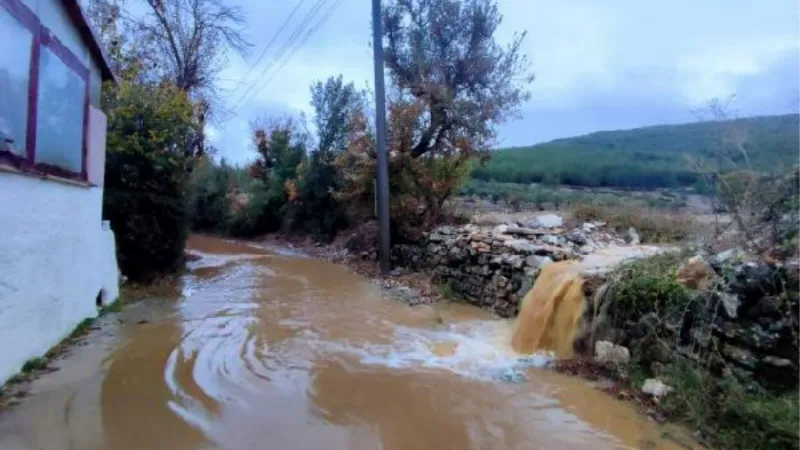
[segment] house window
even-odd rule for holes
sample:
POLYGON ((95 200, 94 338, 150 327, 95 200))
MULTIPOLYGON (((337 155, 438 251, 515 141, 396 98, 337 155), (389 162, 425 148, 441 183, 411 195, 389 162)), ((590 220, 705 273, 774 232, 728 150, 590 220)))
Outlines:
POLYGON ((0 53, 0 151, 5 151, 21 156, 26 155, 26 137, 28 110, 28 92, 33 34, 4 9, 0 7, 0 35, 6 43, 13 43, 13 45, 2 45, 3 49, 0 53))
POLYGON ((84 110, 86 95, 86 82, 47 47, 42 47, 40 55, 35 159, 37 164, 46 164, 77 173, 82 172, 83 166, 84 110))
MULTIPOLYGON (((0 0, 0 34, 6 39, 0 40, 0 147, 0 162, 11 163, 21 170, 82 180, 86 181, 86 164, 89 69, 83 59, 78 57, 44 26, 34 12, 18 0, 0 0)), ((60 8, 60 1, 53 5, 60 8)))

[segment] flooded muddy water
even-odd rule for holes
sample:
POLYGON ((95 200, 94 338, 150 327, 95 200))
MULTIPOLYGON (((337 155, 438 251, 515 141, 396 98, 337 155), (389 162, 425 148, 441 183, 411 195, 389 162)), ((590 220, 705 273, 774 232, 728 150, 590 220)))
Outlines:
POLYGON ((61 369, 34 382, 30 398, 0 414, 0 449, 387 449, 674 449, 685 448, 663 437, 661 428, 629 406, 580 381, 539 368, 546 357, 516 354, 511 348, 512 324, 476 308, 456 304, 412 307, 388 298, 369 282, 342 266, 247 244, 194 236, 188 246, 199 257, 171 294, 130 305, 121 313, 104 316, 99 330, 58 364, 61 369))

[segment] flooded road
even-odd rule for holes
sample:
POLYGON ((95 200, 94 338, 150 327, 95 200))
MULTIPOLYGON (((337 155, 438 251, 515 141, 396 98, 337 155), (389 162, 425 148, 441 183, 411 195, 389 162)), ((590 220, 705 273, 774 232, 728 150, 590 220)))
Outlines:
POLYGON ((674 449, 685 448, 662 438, 661 428, 629 407, 583 382, 538 368, 545 357, 523 357, 510 350, 512 324, 478 309, 458 304, 411 307, 387 298, 370 283, 343 266, 214 238, 192 237, 188 247, 200 257, 170 294, 128 306, 122 314, 105 316, 98 331, 58 365, 61 369, 34 382, 31 397, 0 415, 0 449, 332 449, 674 449))

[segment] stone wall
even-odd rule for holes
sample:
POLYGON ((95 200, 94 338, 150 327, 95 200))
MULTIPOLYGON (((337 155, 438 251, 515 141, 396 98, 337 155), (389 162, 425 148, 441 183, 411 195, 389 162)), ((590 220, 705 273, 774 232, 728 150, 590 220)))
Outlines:
MULTIPOLYGON (((629 244, 636 241, 636 232, 630 231, 624 238, 606 229, 602 223, 583 223, 569 228, 557 220, 557 224, 501 225, 491 228, 483 228, 473 225, 440 227, 427 234, 416 244, 397 245, 393 249, 394 264, 431 273, 435 282, 448 286, 451 291, 473 305, 492 311, 503 317, 514 317, 518 314, 521 300, 532 285, 542 267, 550 262, 568 259, 581 259, 587 281, 585 289, 589 301, 600 301, 594 293, 604 282, 605 275, 623 261, 657 253, 664 249, 629 244)), ((717 367, 742 379, 753 379, 769 386, 797 386, 798 364, 798 324, 797 267, 758 264, 730 251, 702 259, 712 277, 717 278, 715 292, 696 292, 697 298, 703 298, 705 319, 713 321, 711 330, 704 339, 691 339, 691 344, 682 341, 680 333, 696 337, 704 333, 696 325, 702 321, 688 318, 682 323, 668 324, 667 339, 658 345, 643 340, 645 334, 638 331, 647 328, 652 317, 626 318, 627 325, 593 336, 594 340, 607 340, 630 347, 633 358, 659 363, 665 362, 676 352, 689 358, 697 358, 698 345, 713 346, 717 367)), ((593 349, 593 342, 581 342, 582 349, 593 349)), ((597 324, 591 324, 592 329, 603 329, 597 324)), ((590 304, 587 312, 596 307, 590 304)))
MULTIPOLYGON (((492 311, 503 317, 514 317, 518 313, 520 300, 532 285, 542 266, 555 261, 581 258, 600 250, 625 244, 625 240, 613 233, 605 231, 602 222, 586 223, 568 230, 560 217, 551 215, 529 224, 499 225, 493 228, 484 228, 472 225, 458 227, 444 226, 425 234, 418 243, 393 246, 393 257, 395 264, 432 273, 435 282, 448 286, 456 294, 472 304, 492 311)), ((606 260, 599 272, 630 255, 620 255, 606 260)), ((637 250, 647 253, 653 247, 642 247, 637 250)))
POLYGON ((712 257, 709 261, 725 287, 724 291, 712 293, 710 305, 714 308, 710 313, 713 319, 711 340, 708 344, 716 349, 722 360, 718 362, 723 370, 727 370, 741 379, 758 381, 764 386, 796 390, 798 385, 798 269, 798 264, 779 265, 773 264, 760 264, 753 261, 722 262, 719 257, 712 257))

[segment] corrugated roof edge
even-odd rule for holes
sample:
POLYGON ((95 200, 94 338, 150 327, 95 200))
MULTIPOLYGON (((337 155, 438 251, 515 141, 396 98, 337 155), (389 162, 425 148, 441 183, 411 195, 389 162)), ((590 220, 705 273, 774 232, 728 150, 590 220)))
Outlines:
POLYGON ((117 82, 116 76, 111 69, 109 64, 109 60, 99 41, 96 34, 92 29, 80 5, 77 0, 62 0, 63 3, 73 24, 78 28, 82 38, 88 46, 91 54, 100 67, 103 81, 108 81, 117 82))

